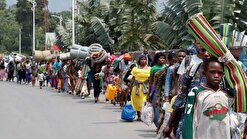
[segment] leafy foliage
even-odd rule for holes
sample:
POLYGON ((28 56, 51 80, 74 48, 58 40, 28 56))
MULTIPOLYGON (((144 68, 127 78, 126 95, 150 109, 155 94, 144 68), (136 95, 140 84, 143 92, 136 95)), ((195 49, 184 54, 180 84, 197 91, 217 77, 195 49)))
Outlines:
POLYGON ((6 7, 6 0, 1 0, 0 3, 0 10, 4 10, 6 7))
POLYGON ((247 0, 237 0, 236 3, 236 9, 234 13, 235 13, 235 15, 234 22, 235 22, 237 26, 237 30, 241 32, 244 31, 245 31, 246 36, 247 34, 247 9, 246 11, 247 7, 247 0))
POLYGON ((10 8, 2 10, 0 10, 0 45, 0 53, 15 51, 18 51, 18 34, 19 26, 17 22, 15 20, 15 10, 17 10, 13 7, 10 7, 10 8))

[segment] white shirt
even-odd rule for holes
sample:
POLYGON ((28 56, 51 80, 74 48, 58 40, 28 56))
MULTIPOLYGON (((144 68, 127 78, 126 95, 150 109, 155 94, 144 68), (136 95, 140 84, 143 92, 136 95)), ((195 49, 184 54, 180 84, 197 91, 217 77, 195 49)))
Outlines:
MULTIPOLYGON (((196 55, 192 55, 191 58, 191 62, 190 60, 189 66, 196 65, 194 64, 199 64, 203 62, 202 59, 201 59, 196 55)), ((177 73, 177 74, 182 75, 186 72, 185 65, 185 58, 184 58, 180 65, 178 70, 177 73)))
POLYGON ((43 81, 44 79, 44 74, 42 73, 38 73, 37 80, 39 81, 43 81))
POLYGON ((31 63, 27 63, 25 64, 26 68, 26 69, 30 69, 31 67, 31 63))

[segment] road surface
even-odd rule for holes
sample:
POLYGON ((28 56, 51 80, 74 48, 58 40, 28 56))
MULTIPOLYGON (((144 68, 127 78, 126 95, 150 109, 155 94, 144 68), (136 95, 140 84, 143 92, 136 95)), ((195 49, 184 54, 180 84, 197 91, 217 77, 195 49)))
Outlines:
POLYGON ((99 103, 95 104, 93 97, 82 100, 78 97, 73 96, 66 93, 58 93, 48 88, 39 89, 38 85, 34 87, 30 85, 18 84, 11 82, 0 81, 0 139, 150 139, 155 138, 155 128, 153 124, 150 128, 143 123, 135 121, 133 122, 127 122, 121 121, 120 116, 121 112, 120 107, 105 103, 102 94, 99 103))

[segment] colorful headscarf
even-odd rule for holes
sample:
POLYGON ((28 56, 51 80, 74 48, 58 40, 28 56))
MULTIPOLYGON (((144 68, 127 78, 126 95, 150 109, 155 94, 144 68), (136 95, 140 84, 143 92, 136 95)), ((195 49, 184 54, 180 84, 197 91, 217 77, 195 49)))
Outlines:
POLYGON ((140 64, 140 60, 143 58, 145 58, 147 61, 147 59, 146 55, 142 54, 138 56, 138 61, 137 62, 138 66, 140 64))

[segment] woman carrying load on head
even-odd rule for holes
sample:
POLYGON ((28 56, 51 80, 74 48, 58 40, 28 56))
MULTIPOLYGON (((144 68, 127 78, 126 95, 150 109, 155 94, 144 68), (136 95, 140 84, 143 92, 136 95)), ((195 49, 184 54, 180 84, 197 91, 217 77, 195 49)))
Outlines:
POLYGON ((134 67, 131 72, 132 77, 133 76, 131 84, 132 88, 131 95, 131 103, 135 111, 137 111, 137 115, 138 115, 137 121, 138 121, 142 120, 140 118, 141 114, 142 104, 146 101, 149 88, 148 87, 149 84, 148 81, 149 80, 151 67, 147 66, 147 60, 145 55, 140 55, 138 58, 137 67, 134 67))

